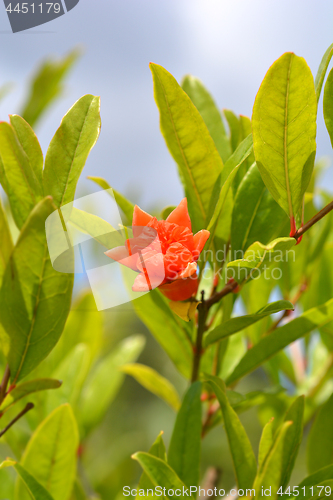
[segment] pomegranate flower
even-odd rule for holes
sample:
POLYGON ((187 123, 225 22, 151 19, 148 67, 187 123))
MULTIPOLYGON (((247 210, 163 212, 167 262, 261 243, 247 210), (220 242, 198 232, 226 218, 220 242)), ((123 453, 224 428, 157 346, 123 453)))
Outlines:
POLYGON ((115 260, 139 273, 134 282, 132 291, 145 292, 158 287, 167 298, 174 301, 180 301, 188 299, 196 293, 198 288, 197 261, 202 250, 210 234, 208 230, 202 230, 193 235, 187 207, 187 200, 185 197, 165 220, 159 221, 135 205, 132 224, 133 232, 133 238, 128 239, 125 246, 117 247, 105 252, 108 257, 115 260))

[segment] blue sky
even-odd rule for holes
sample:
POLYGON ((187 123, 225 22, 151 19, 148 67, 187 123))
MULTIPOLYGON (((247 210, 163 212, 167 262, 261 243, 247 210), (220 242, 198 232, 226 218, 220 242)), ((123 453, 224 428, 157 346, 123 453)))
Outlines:
MULTIPOLYGON (((269 66, 286 50, 305 57, 314 74, 326 49, 333 40, 332 17, 332 2, 328 0, 213 0, 80 0, 79 4, 70 12, 51 23, 29 31, 12 35, 4 9, 0 13, 0 35, 2 42, 0 65, 1 82, 11 81, 16 83, 14 91, 0 106, 1 119, 6 119, 8 113, 18 112, 24 97, 26 83, 40 59, 50 54, 62 54, 79 44, 86 51, 68 79, 65 95, 36 129, 44 152, 63 115, 78 98, 87 93, 101 95, 102 130, 100 138, 85 166, 84 175, 103 175, 112 186, 125 193, 147 210, 154 205, 177 204, 183 195, 173 160, 169 154, 159 130, 158 113, 153 97, 152 80, 148 65, 150 61, 163 65, 179 80, 187 73, 198 75, 212 93, 219 107, 232 109, 238 113, 250 115, 257 90, 269 66)), ((320 104, 318 136, 318 156, 331 156, 331 146, 322 118, 322 109, 320 104)), ((77 195, 97 189, 90 183, 82 179, 77 195)), ((332 173, 326 175, 326 184, 332 184, 332 173)))

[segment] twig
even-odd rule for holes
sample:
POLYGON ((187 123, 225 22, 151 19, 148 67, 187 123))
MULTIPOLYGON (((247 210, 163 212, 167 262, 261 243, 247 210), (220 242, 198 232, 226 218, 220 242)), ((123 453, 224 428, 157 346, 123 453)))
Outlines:
POLYGON ((24 409, 0 432, 0 439, 14 424, 28 412, 35 407, 33 403, 28 403, 24 409))
POLYGON ((0 406, 5 398, 8 384, 10 376, 10 371, 9 366, 7 363, 2 381, 0 387, 0 406))
POLYGON ((312 226, 320 220, 332 210, 333 210, 333 201, 327 205, 312 218, 299 229, 296 232, 293 236, 296 240, 312 227, 312 226))
POLYGON ((202 353, 202 341, 205 330, 206 324, 205 326, 208 310, 206 307, 206 302, 204 298, 204 291, 201 292, 202 298, 199 311, 196 344, 194 351, 193 364, 191 382, 195 382, 198 378, 202 353))
POLYGON ((213 495, 208 495, 207 493, 204 497, 204 500, 206 500, 209 498, 217 498, 217 487, 221 477, 222 473, 221 469, 219 469, 215 467, 209 467, 206 472, 203 482, 203 484, 202 488, 206 492, 207 492, 212 489, 213 495))
MULTIPOLYGON (((226 284, 224 288, 208 299, 205 303, 205 307, 207 310, 213 305, 218 302, 225 296, 230 293, 237 288, 238 284, 234 279, 227 284, 226 284)), ((199 310, 201 306, 202 308, 202 304, 201 303, 198 307, 199 310)))

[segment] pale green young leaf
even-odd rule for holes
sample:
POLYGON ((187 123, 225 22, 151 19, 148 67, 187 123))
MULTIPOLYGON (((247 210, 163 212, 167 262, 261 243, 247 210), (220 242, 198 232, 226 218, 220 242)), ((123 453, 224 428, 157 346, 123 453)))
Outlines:
POLYGON ((318 69, 317 74, 315 80, 315 87, 317 99, 318 102, 319 100, 323 84, 328 67, 329 64, 333 54, 333 44, 331 44, 325 52, 318 69))
POLYGON ((1 160, 0 177, 0 181, 8 197, 15 222, 19 229, 21 228, 34 207, 43 196, 41 186, 30 162, 28 157, 19 140, 12 125, 5 122, 0 122, 0 156, 1 160))
POLYGON ((7 410, 17 402, 23 398, 36 392, 61 388, 62 382, 58 380, 44 378, 46 379, 41 379, 33 380, 19 384, 7 395, 0 407, 1 409, 1 414, 7 410))
POLYGON ((232 111, 224 108, 223 113, 228 123, 230 134, 230 140, 232 151, 233 152, 236 150, 240 143, 242 139, 242 131, 240 122, 238 116, 232 111))
POLYGON ((313 473, 326 466, 333 464, 333 432, 332 423, 333 401, 333 394, 320 409, 311 428, 308 438, 307 445, 307 464, 309 473, 313 473))
POLYGON ((194 382, 186 393, 176 419, 171 439, 168 454, 168 462, 179 477, 188 487, 198 485, 200 472, 201 438, 202 425, 201 420, 201 392, 202 386, 201 382, 194 382))
POLYGON ((110 186, 107 181, 100 177, 87 176, 87 178, 99 185, 102 189, 107 190, 112 189, 115 201, 125 215, 129 224, 132 222, 134 207, 135 206, 120 193, 110 186))
POLYGON ((0 469, 9 467, 13 467, 19 475, 26 489, 25 491, 29 496, 25 498, 36 500, 54 500, 53 498, 47 490, 30 474, 28 472, 23 466, 11 459, 8 459, 1 463, 0 464, 0 469))
MULTIPOLYGON (((63 405, 58 408, 45 419, 35 431, 26 448, 21 461, 22 466, 50 493, 55 500, 63 500, 71 495, 76 473, 77 450, 79 443, 79 438, 78 431, 74 416, 69 405, 63 405)), ((26 500, 30 497, 25 493, 23 486, 22 481, 18 481, 15 493, 15 500, 26 500)))
POLYGON ((108 249, 118 246, 124 245, 125 240, 123 236, 105 220, 95 215, 73 207, 71 207, 70 213, 70 217, 66 222, 71 226, 84 234, 88 234, 94 238, 101 245, 108 249))
POLYGON ((180 400, 177 392, 173 385, 166 378, 162 376, 155 370, 147 366, 137 363, 123 365, 120 370, 133 377, 145 388, 163 400, 168 404, 176 411, 178 411, 180 404, 180 400))
POLYGON ((46 357, 56 344, 63 330, 70 308, 73 280, 73 274, 60 273, 54 270, 50 261, 45 232, 45 220, 55 210, 51 198, 44 198, 34 209, 25 223, 7 266, 0 292, 0 301, 2 305, 1 322, 2 330, 7 339, 6 353, 10 369, 12 383, 16 383, 27 375, 46 357))
POLYGON ((255 497, 262 498, 268 498, 262 492, 267 489, 271 488, 271 495, 268 496, 274 500, 278 500, 279 496, 277 492, 279 487, 281 486, 282 470, 284 448, 287 437, 287 430, 293 425, 292 422, 285 422, 282 426, 268 455, 261 469, 259 470, 254 482, 253 487, 257 493, 255 497))
POLYGON ((232 153, 230 142, 225 129, 220 111, 218 109, 211 95, 202 83, 200 79, 190 75, 184 77, 182 83, 182 87, 198 110, 202 117, 221 157, 224 163, 228 160, 232 153))
POLYGON ((188 202, 189 211, 195 231, 205 228, 212 189, 223 167, 223 163, 201 115, 188 96, 182 89, 172 75, 161 66, 151 63, 150 67, 153 75, 155 100, 160 112, 160 122, 161 130, 171 154, 178 165, 180 176, 184 186, 188 202))
POLYGON ((291 302, 284 300, 280 300, 269 304, 258 310, 256 313, 248 315, 232 318, 218 326, 206 334, 204 338, 204 346, 206 347, 211 344, 240 331, 250 326, 260 320, 272 314, 285 310, 294 310, 294 306, 291 302))
POLYGON ((333 70, 331 70, 327 78, 324 90, 323 107, 325 123, 329 134, 332 146, 333 146, 333 105, 332 101, 333 99, 333 70))
POLYGON ((316 124, 317 102, 313 79, 310 69, 304 59, 292 53, 285 53, 270 67, 261 85, 254 104, 252 119, 253 143, 256 162, 264 182, 273 197, 290 218, 295 218, 301 208, 303 196, 310 181, 313 168, 316 148, 316 124))
POLYGON ((53 101, 62 93, 63 87, 63 79, 76 61, 80 54, 79 50, 75 49, 61 59, 50 58, 43 62, 34 75, 31 84, 28 97, 23 107, 21 114, 26 121, 32 126, 38 121, 53 101))
POLYGON ((30 165, 36 177, 38 182, 38 186, 41 193, 43 192, 43 155, 38 139, 30 125, 23 118, 18 115, 9 115, 10 123, 14 129, 17 137, 21 146, 27 157, 30 165))
POLYGON ((262 271, 261 266, 265 270, 274 263, 278 263, 282 261, 282 257, 288 254, 292 247, 296 245, 296 239, 289 237, 278 238, 265 245, 257 241, 250 246, 246 251, 243 258, 228 263, 227 267, 233 270, 233 277, 239 284, 252 278, 258 278, 262 271))
POLYGON ((333 298, 323 305, 310 309, 298 317, 286 324, 278 328, 269 335, 264 337, 246 353, 227 380, 228 385, 232 384, 255 369, 278 352, 296 340, 304 336, 315 329, 324 325, 333 319, 333 298))
POLYGON ((297 455, 303 436, 303 426, 304 404, 304 396, 300 396, 295 400, 286 413, 284 420, 286 422, 294 422, 287 430, 286 433, 282 462, 280 483, 284 489, 287 487, 294 467, 297 455))
POLYGON ((0 239, 1 243, 0 248, 0 286, 1 288, 2 279, 8 262, 13 249, 13 243, 6 215, 0 199, 0 239))
MULTIPOLYGON (((141 466, 154 486, 159 486, 166 489, 166 493, 169 490, 180 490, 180 495, 182 495, 184 490, 186 491, 188 496, 193 500, 193 496, 189 495, 189 489, 181 480, 176 473, 164 460, 144 452, 138 452, 131 457, 135 460, 138 461, 141 466)), ((172 500, 173 496, 171 495, 165 495, 166 499, 172 500)))
POLYGON ((255 241, 259 241, 265 244, 277 237, 281 236, 281 231, 288 221, 288 219, 285 213, 272 197, 262 180, 257 165, 253 164, 243 179, 238 189, 234 204, 231 228, 231 245, 232 259, 236 259, 238 252, 241 254, 255 241))
MULTIPOLYGON (((149 454, 154 456, 166 462, 167 462, 167 458, 165 446, 162 436, 163 432, 162 430, 149 450, 149 454)), ((143 472, 139 481, 138 490, 142 489, 146 491, 149 489, 154 488, 154 485, 145 472, 143 472)), ((139 494, 136 498, 140 498, 139 494)))
POLYGON ((137 335, 127 338, 116 346, 106 357, 99 361, 85 383, 80 397, 78 418, 85 431, 88 432, 100 422, 108 408, 118 392, 124 378, 124 374, 119 368, 123 365, 135 361, 140 354, 144 347, 145 342, 144 337, 137 335), (108 380, 107 384, 104 383, 108 380))
POLYGON ((258 470, 262 469, 264 462, 268 455, 272 447, 274 440, 274 435, 273 418, 264 426, 260 440, 259 446, 258 459, 258 470))
POLYGON ((231 454, 238 488, 243 489, 251 488, 257 471, 257 464, 251 444, 245 430, 236 413, 231 406, 226 395, 224 385, 221 379, 210 376, 205 378, 211 386, 220 404, 224 421, 224 425, 228 440, 231 454))
POLYGON ((76 102, 63 118, 60 126, 50 143, 45 159, 44 178, 44 191, 46 195, 51 195, 57 207, 64 205, 73 201, 77 183, 88 156, 98 138, 101 126, 100 111, 100 98, 92 95, 85 95, 76 102))

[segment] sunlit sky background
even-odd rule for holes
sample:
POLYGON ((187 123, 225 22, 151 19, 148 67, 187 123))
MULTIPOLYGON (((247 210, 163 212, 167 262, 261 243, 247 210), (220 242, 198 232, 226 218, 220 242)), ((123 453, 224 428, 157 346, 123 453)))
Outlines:
MULTIPOLYGON (((200 77, 212 94, 220 108, 229 108, 238 113, 251 115, 255 95, 269 66, 285 51, 292 51, 304 57, 315 74, 323 53, 333 40, 332 19, 332 2, 327 0, 202 0, 81 0, 72 11, 48 24, 22 33, 12 34, 4 8, 0 10, 0 39, 1 43, 0 76, 1 82, 15 82, 15 89, 0 106, 1 119, 6 119, 8 113, 19 112, 28 80, 41 59, 50 54, 64 54, 76 45, 81 45, 86 51, 68 78, 65 95, 52 109, 36 130, 44 152, 62 117, 70 106, 83 94, 90 93, 101 96, 102 130, 100 138, 89 158, 83 176, 92 175, 104 176, 112 186, 125 193, 147 210, 152 207, 178 203, 183 195, 173 160, 169 154, 159 130, 158 113, 153 97, 152 81, 148 63, 152 61, 161 64, 180 81, 184 74, 189 73, 200 77)), ((318 156, 331 155, 331 146, 322 118, 322 107, 320 103, 318 138, 318 156)), ((77 196, 97 189, 91 182, 81 179, 77 196)), ((326 183, 333 187, 332 174, 326 174, 326 183)))

